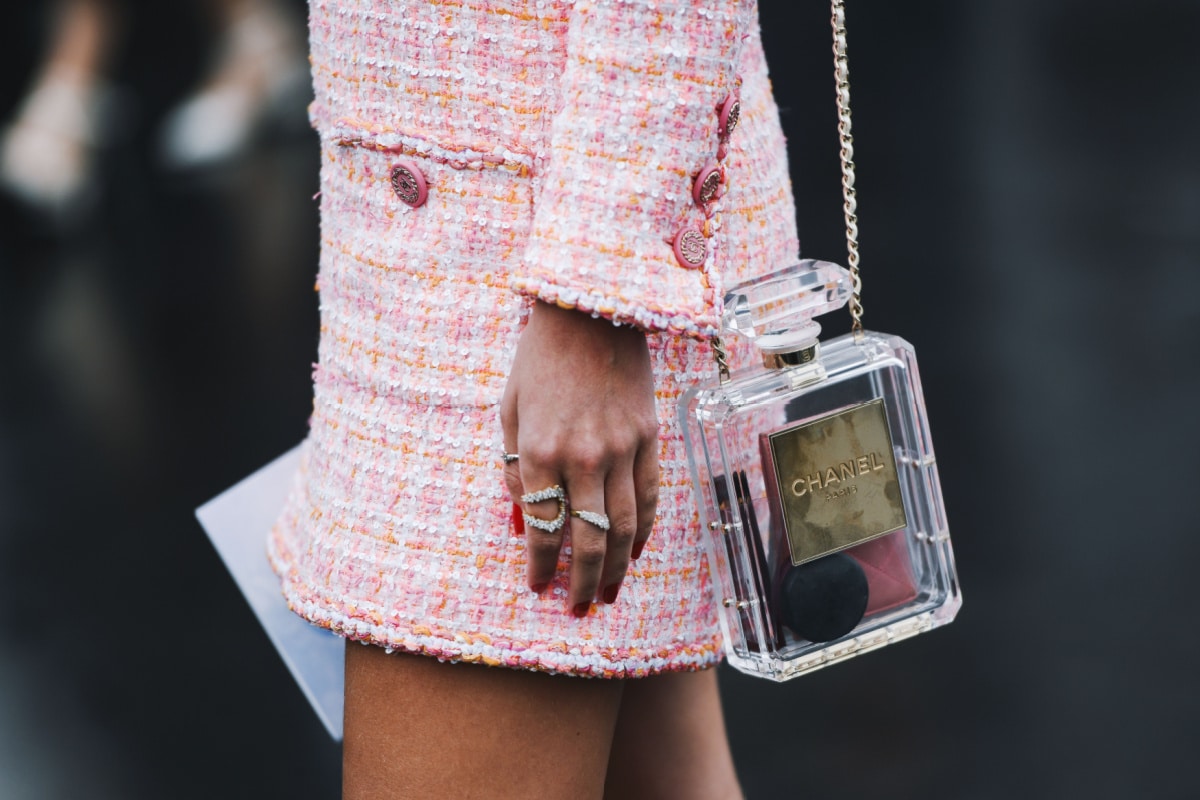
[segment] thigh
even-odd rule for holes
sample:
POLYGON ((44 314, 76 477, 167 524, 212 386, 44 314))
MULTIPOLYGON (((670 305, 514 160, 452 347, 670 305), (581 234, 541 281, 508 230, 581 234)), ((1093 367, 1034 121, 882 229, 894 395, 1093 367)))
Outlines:
POLYGON ((685 797, 691 800, 734 800, 742 797, 727 739, 718 691, 715 668, 698 672, 670 673, 626 682, 607 772, 605 797, 623 800, 668 800, 685 797))
POLYGON ((477 665, 443 663, 429 657, 387 652, 380 648, 349 643, 346 655, 346 694, 343 778, 344 800, 404 797, 509 798, 600 798, 623 686, 621 682, 568 677, 477 665))

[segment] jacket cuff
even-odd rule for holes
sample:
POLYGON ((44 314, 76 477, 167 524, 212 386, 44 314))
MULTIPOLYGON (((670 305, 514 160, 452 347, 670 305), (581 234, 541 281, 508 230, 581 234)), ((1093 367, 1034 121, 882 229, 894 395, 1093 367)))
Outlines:
POLYGON ((530 278, 518 278, 513 283, 513 288, 517 292, 560 307, 572 309, 609 319, 616 323, 635 326, 649 332, 661 332, 698 338, 710 338, 719 334, 719 318, 708 314, 690 314, 685 310, 674 309, 653 304, 638 304, 626 302, 616 297, 607 297, 597 293, 585 293, 552 283, 530 278))
POLYGON ((737 119, 735 66, 754 16, 754 0, 651 2, 647 0, 580 0, 571 11, 560 109, 552 122, 549 154, 543 174, 535 176, 534 218, 521 272, 512 287, 522 294, 655 331, 706 338, 718 334, 721 306, 720 198, 723 192, 725 145, 737 119))

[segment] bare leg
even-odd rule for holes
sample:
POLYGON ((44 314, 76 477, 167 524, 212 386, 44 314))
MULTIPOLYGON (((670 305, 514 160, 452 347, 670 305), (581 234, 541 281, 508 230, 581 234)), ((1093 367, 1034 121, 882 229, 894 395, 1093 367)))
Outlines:
POLYGON ((715 668, 695 673, 673 673, 627 682, 608 768, 605 795, 612 800, 734 800, 742 797, 727 739, 718 691, 715 668))
POLYGON ((387 654, 378 647, 348 643, 346 659, 346 698, 343 767, 344 800, 407 797, 600 799, 623 687, 621 682, 565 677, 473 665, 439 663, 436 659, 404 654, 387 654))

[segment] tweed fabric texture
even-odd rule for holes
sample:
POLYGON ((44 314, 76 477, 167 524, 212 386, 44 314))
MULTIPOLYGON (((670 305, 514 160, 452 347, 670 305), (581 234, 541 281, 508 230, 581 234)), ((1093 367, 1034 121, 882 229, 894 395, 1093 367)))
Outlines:
POLYGON ((751 2, 693 3, 641 0, 393 2, 378 0, 312 0, 309 19, 316 100, 310 112, 322 141, 320 298, 321 334, 310 432, 289 498, 267 547, 289 603, 302 616, 351 639, 449 659, 594 676, 627 677, 710 665, 720 658, 720 636, 676 412, 679 394, 714 371, 705 335, 714 331, 722 285, 795 259, 798 248, 784 146, 751 2), (624 582, 619 599, 577 620, 565 604, 569 540, 556 579, 540 598, 526 589, 524 540, 511 527, 512 502, 502 481, 499 400, 532 296, 663 332, 649 337, 660 427, 662 489, 654 534, 624 582), (429 185, 426 204, 411 209, 392 190, 389 172, 398 159, 418 167, 429 185), (686 269, 675 259, 670 241, 682 224, 702 229, 710 248, 702 269, 686 269), (724 176, 724 192, 710 204, 693 201, 692 180, 714 158, 724 176), (722 148, 716 109, 740 86, 741 122, 722 148))

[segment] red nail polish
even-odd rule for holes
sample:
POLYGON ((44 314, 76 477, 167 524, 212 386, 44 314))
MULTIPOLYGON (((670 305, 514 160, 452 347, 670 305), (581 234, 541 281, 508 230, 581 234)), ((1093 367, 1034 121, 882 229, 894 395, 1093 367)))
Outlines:
POLYGON ((539 595, 547 588, 548 584, 547 582, 540 582, 542 583, 535 584, 530 587, 531 591, 539 595))
POLYGON ((590 609, 591 604, 587 602, 583 602, 575 605, 572 611, 573 615, 578 618, 586 617, 590 609))
POLYGON ((514 533, 519 536, 525 535, 525 527, 522 509, 518 504, 513 503, 512 522, 514 533))
POLYGON ((640 556, 645 546, 645 540, 635 543, 632 550, 631 557, 632 560, 637 560, 640 556))
POLYGON ((618 582, 610 585, 603 590, 602 595, 604 602, 611 605, 616 601, 622 583, 618 582))

